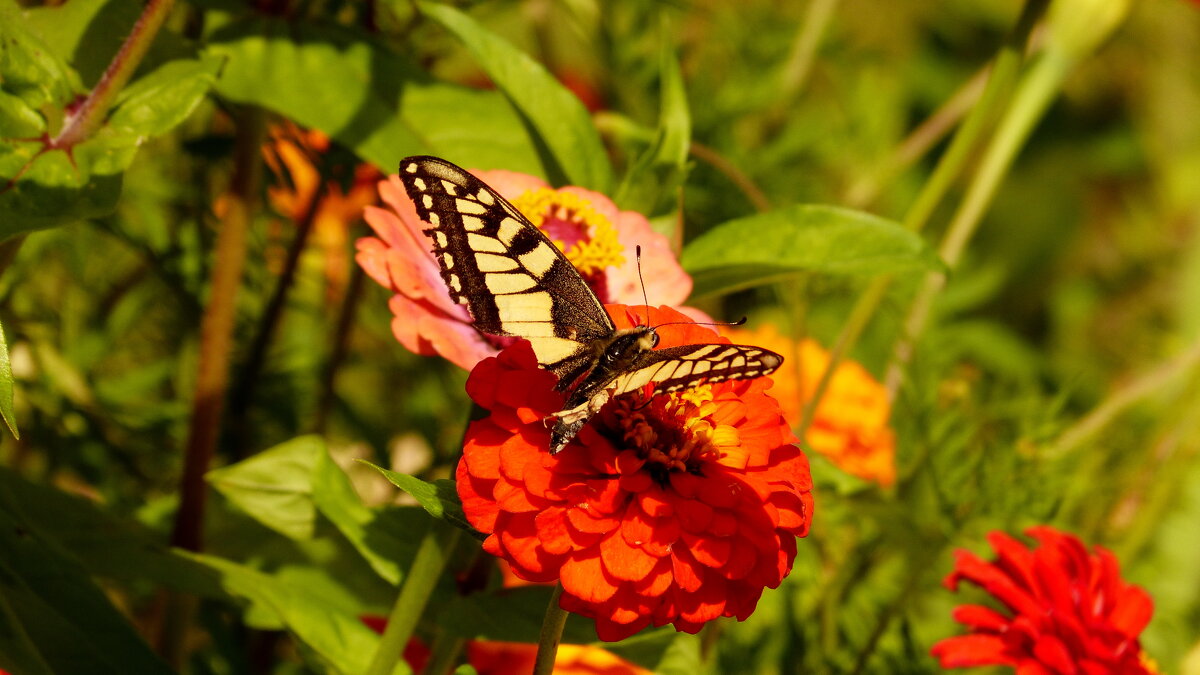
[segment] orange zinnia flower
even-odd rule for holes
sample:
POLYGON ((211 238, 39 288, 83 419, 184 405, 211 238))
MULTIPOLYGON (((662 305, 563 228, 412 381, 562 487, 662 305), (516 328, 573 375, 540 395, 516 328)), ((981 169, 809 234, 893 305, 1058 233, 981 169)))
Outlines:
MULTIPOLYGON (((556 376, 538 366, 528 343, 521 341, 480 362, 467 381, 468 395, 490 414, 470 424, 456 477, 466 516, 477 529, 488 534, 484 549, 508 561, 517 575, 531 581, 561 581, 564 590, 561 607, 595 619, 601 640, 620 640, 649 625, 673 624, 679 630, 695 633, 708 621, 721 616, 749 617, 765 587, 775 588, 789 572, 796 553, 795 537, 807 535, 813 511, 809 467, 775 401, 765 393, 771 379, 725 381, 645 401, 628 395, 611 400, 561 453, 549 455, 550 433, 543 420, 562 406, 563 394, 554 390, 556 376)), ((618 327, 631 327, 641 318, 651 325, 686 322, 659 328, 659 348, 728 341, 671 309, 608 307, 618 327)))
MULTIPOLYGON (((838 366, 814 414, 806 439, 810 446, 845 472, 887 487, 895 482, 895 436, 888 424, 891 409, 886 390, 861 364, 844 360, 838 366)), ((735 342, 760 346, 783 355, 788 361, 771 376, 775 383, 772 394, 779 402, 787 418, 796 424, 800 423, 803 406, 812 396, 829 361, 829 353, 812 339, 797 340, 780 334, 773 326, 767 325, 753 330, 723 330, 735 342)))
POLYGON ((330 149, 329 139, 318 130, 304 130, 290 123, 271 127, 271 142, 263 149, 266 162, 279 181, 267 189, 269 202, 275 211, 298 224, 308 217, 312 218, 312 241, 323 253, 326 277, 330 285, 331 301, 340 298, 348 282, 350 269, 345 254, 351 225, 359 220, 366 206, 375 202, 376 196, 373 186, 381 176, 380 172, 368 164, 358 164, 345 168, 347 173, 352 170, 354 175, 344 190, 342 181, 332 178, 327 181, 319 201, 314 204, 313 200, 317 198, 321 177, 317 162, 330 149))
POLYGON ((1097 546, 1091 554, 1079 539, 1044 525, 1026 531, 1041 545, 1035 550, 999 531, 987 536, 999 559, 989 564, 966 550, 957 551, 955 569, 944 581, 952 591, 964 580, 978 585, 1005 605, 1011 616, 977 604, 960 606, 953 612, 954 619, 970 628, 970 634, 942 640, 930 650, 944 668, 1009 664, 1019 673, 1054 675, 1147 675, 1158 672, 1142 650, 1138 638, 1153 613, 1152 600, 1144 590, 1121 580, 1118 561, 1110 551, 1097 546))
MULTIPOLYGON (((653 231, 647 219, 639 213, 620 210, 604 195, 574 186, 555 190, 536 177, 509 171, 483 171, 474 173, 508 200, 557 244, 603 302, 635 302, 643 297, 633 251, 640 244, 645 266, 655 271, 644 287, 647 296, 671 305, 682 303, 692 289, 691 279, 677 263, 665 237, 653 231)), ((392 326, 395 336, 408 350, 425 355, 439 355, 466 369, 513 341, 476 332, 467 309, 451 300, 423 229, 430 226, 420 220, 397 175, 379 183, 379 193, 389 208, 366 208, 365 217, 378 236, 359 239, 357 261, 375 281, 395 292, 389 304, 395 316, 392 326)))

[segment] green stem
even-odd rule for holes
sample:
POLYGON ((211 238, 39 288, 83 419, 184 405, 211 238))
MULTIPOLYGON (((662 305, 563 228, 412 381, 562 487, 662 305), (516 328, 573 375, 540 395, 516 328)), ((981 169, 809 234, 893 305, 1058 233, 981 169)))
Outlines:
POLYGON ((810 72, 819 46, 838 4, 839 0, 811 0, 794 41, 788 59, 783 68, 780 83, 780 91, 786 108, 790 108, 791 101, 802 90, 810 72))
POLYGON ((568 613, 559 606, 559 600, 564 590, 560 582, 555 588, 547 607, 540 633, 537 653, 533 671, 533 675, 552 675, 557 651, 568 613))
MULTIPOLYGON (((978 103, 955 134, 950 146, 940 159, 933 173, 906 214, 902 225, 915 232, 921 230, 960 172, 989 124, 1007 104, 1010 92, 1018 75, 1024 52, 1034 26, 1049 4, 1049 0, 1027 0, 1019 18, 992 66, 986 87, 978 103)), ((883 276, 873 281, 857 301, 836 342, 836 346, 812 396, 806 404, 800 434, 803 438, 817 406, 842 358, 850 352, 887 293, 892 280, 891 276, 883 276)))
POLYGON ((389 616, 387 625, 368 669, 366 675, 390 675, 399 661, 420 617, 423 613, 434 589, 461 534, 461 530, 453 528, 448 538, 442 534, 441 523, 434 522, 426 533, 421 542, 389 616))
MULTIPOLYGON (((963 199, 953 217, 938 253, 950 268, 956 266, 1008 170, 1033 128, 1057 93, 1069 69, 1070 62, 1058 51, 1047 51, 1032 65, 1009 109, 983 153, 983 157, 963 199)), ((901 381, 903 368, 911 357, 916 337, 923 331, 932 308, 933 301, 945 284, 945 273, 939 272, 929 274, 911 307, 902 335, 896 346, 885 380, 890 399, 894 397, 901 381)))
POLYGON ((1073 451, 1109 424, 1120 414, 1141 400, 1161 392, 1171 382, 1192 372, 1200 363, 1200 340, 1197 340, 1185 351, 1116 391, 1079 421, 1062 433, 1053 445, 1055 455, 1060 456, 1073 451))
POLYGON ((105 71, 97 84, 70 118, 61 131, 49 144, 51 148, 68 148, 85 140, 101 126, 115 98, 138 67, 173 6, 173 0, 149 0, 126 40, 105 71))

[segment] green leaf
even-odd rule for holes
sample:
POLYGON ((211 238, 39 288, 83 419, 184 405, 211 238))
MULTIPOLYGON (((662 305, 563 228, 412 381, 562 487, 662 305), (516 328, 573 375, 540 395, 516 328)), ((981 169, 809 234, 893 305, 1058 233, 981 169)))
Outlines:
POLYGON ((661 62, 660 118, 652 143, 639 157, 626 175, 614 199, 623 208, 646 214, 656 214, 665 200, 674 209, 676 194, 686 178, 688 157, 691 137, 691 119, 678 60, 671 49, 664 46, 661 62))
MULTIPOLYGON (((27 673, 31 675, 53 675, 53 671, 43 658, 25 629, 20 618, 5 595, 0 595, 0 671, 27 673)), ((5 579, 0 579, 0 586, 7 585, 5 579)))
POLYGON ((32 29, 42 36, 55 55, 63 61, 75 65, 82 81, 91 85, 97 82, 142 12, 144 5, 136 0, 72 0, 64 3, 28 8, 24 13, 32 29))
POLYGON ((63 106, 82 88, 76 75, 33 28, 13 0, 0 0, 0 90, 22 99, 29 107, 36 110, 48 106, 63 106))
POLYGON ((690 675, 704 670, 704 660, 701 655, 700 640, 696 635, 678 634, 672 642, 654 669, 656 675, 690 675))
POLYGON ((412 518, 413 513, 403 513, 396 509, 370 509, 363 504, 346 475, 333 461, 327 452, 321 452, 313 474, 312 496, 316 506, 324 516, 330 520, 380 576, 393 585, 399 585, 404 575, 401 563, 411 563, 420 540, 427 528, 428 520, 417 521, 412 518))
POLYGON ((920 237, 892 221, 862 212, 824 205, 797 205, 727 222, 705 233, 686 246, 680 260, 694 280, 693 297, 720 294, 776 281, 801 272, 849 275, 867 275, 936 269, 942 264, 920 237))
POLYGON ((326 451, 324 441, 318 436, 302 436, 281 444, 241 462, 208 472, 207 479, 212 486, 243 511, 266 526, 290 538, 304 540, 313 536, 316 513, 313 498, 313 470, 326 451))
POLYGON ((16 438, 21 438, 16 424, 15 413, 13 408, 14 402, 14 384, 6 339, 1 325, 0 328, 0 416, 16 438))
MULTIPOLYGON (((207 567, 218 575, 219 583, 229 594, 249 600, 276 613, 288 629, 334 671, 351 675, 366 672, 378 643, 378 636, 356 616, 336 611, 318 598, 311 595, 302 587, 281 583, 268 575, 221 558, 199 554, 180 553, 207 567)), ((412 672, 405 666, 400 666, 396 672, 412 672)))
POLYGON ((447 5, 419 1, 420 11, 435 20, 452 33, 467 49, 496 85, 522 114, 551 154, 547 162, 552 183, 566 182, 607 193, 611 189, 612 177, 606 151, 586 109, 578 99, 537 62, 463 13, 447 5))
POLYGON ((531 141, 518 116, 499 93, 436 82, 404 59, 364 35, 336 27, 299 24, 278 19, 262 18, 230 22, 212 32, 206 53, 227 59, 215 89, 222 96, 233 101, 263 106, 308 127, 319 129, 383 171, 394 172, 401 158, 414 154, 434 154, 471 168, 502 168, 545 175, 531 141))
POLYGON ((0 596, 4 603, 0 626, 15 618, 23 630, 0 633, 0 653, 22 661, 10 664, 16 672, 37 672, 42 669, 34 654, 53 672, 126 673, 171 673, 170 669, 154 654, 120 612, 114 608, 102 590, 93 583, 87 570, 28 522, 25 512, 42 508, 41 504, 18 501, 15 493, 4 486, 0 488, 0 551, 0 596))
MULTIPOLYGON (((548 585, 534 585, 454 597, 444 605, 438 615, 438 624, 451 634, 462 638, 522 642, 536 642, 554 588, 548 585)), ((562 642, 582 645, 596 640, 594 623, 577 615, 571 614, 563 631, 562 642)))
POLYGON ((409 475, 388 470, 363 460, 359 460, 383 474, 389 481, 415 498, 422 507, 434 517, 448 522, 467 531, 480 540, 486 537, 474 529, 467 520, 453 480, 440 480, 430 483, 409 475))
POLYGON ((107 126, 116 133, 140 139, 165 133, 184 121, 204 97, 215 81, 222 60, 211 56, 201 60, 182 59, 169 61, 125 88, 118 97, 107 126))

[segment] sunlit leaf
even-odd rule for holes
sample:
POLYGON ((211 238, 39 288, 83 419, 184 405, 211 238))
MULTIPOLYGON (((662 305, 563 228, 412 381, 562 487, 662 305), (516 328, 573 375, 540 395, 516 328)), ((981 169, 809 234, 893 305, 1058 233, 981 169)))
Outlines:
POLYGON ((822 205, 798 205, 727 222, 694 239, 684 250, 680 262, 694 278, 694 297, 724 293, 776 281, 801 272, 863 276, 919 270, 936 269, 940 264, 936 256, 918 236, 894 222, 862 212, 822 205))
POLYGON ((621 207, 647 214, 656 214, 664 202, 671 203, 686 177, 687 162, 691 137, 691 120, 678 59, 670 49, 664 46, 661 61, 660 119, 653 141, 631 166, 614 198, 621 207))
POLYGON ((241 462, 209 472, 206 478, 212 486, 243 511, 266 526, 286 536, 297 539, 307 539, 313 535, 316 510, 313 501, 313 471, 321 456, 326 452, 324 442, 317 436, 303 436, 281 444, 241 462))
MULTIPOLYGON (((275 612, 287 628, 335 672, 351 675, 366 672, 378 642, 378 635, 355 616, 336 611, 301 588, 282 584, 268 575, 225 559, 199 554, 183 554, 214 571, 221 585, 229 594, 250 600, 275 612)), ((397 672, 411 672, 406 666, 400 665, 397 672)))
MULTIPOLYGON (((411 561, 421 536, 427 530, 428 520, 413 519, 414 513, 407 513, 407 519, 396 509, 370 509, 363 504, 346 475, 333 461, 327 452, 321 452, 317 460, 313 475, 312 496, 319 511, 331 521, 382 578, 394 585, 400 584, 404 573, 399 564, 411 561)), ((413 509, 417 516, 420 510, 413 509)))
POLYGON ((443 480, 430 483, 409 475, 391 471, 367 462, 362 462, 377 470, 392 483, 415 498, 422 507, 435 517, 446 521, 468 531, 478 538, 484 538, 467 521, 453 481, 443 480))
POLYGON ((264 17, 230 22, 213 31, 206 53, 227 59, 215 89, 228 100, 255 104, 279 113, 304 126, 319 129, 383 171, 394 172, 403 156, 433 153, 470 168, 502 168, 544 174, 531 140, 517 115, 498 92, 477 90, 435 81, 401 57, 363 35, 332 26, 315 26, 264 17))
POLYGON ((468 16, 448 5, 420 1, 420 11, 441 24, 455 35, 534 129, 551 154, 547 165, 552 183, 566 182, 608 193, 612 182, 611 170, 604 147, 586 109, 577 97, 556 80, 544 67, 500 37, 492 33, 468 16))
POLYGON ((0 416, 16 438, 20 437, 15 418, 15 413, 13 408, 14 400, 14 385, 6 338, 0 325, 0 416))

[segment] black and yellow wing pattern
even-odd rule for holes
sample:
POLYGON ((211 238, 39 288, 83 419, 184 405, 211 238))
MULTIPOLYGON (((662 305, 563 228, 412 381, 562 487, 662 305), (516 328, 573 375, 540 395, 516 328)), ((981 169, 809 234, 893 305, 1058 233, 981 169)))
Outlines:
POLYGON ((405 158, 400 167, 401 179, 421 218, 432 226, 424 231, 434 242, 433 251, 452 299, 467 306, 479 331, 493 335, 528 338, 541 365, 559 376, 561 388, 577 380, 594 356, 590 345, 613 334, 616 328, 600 302, 570 262, 545 235, 505 199, 467 171, 444 160, 427 156, 405 158))
POLYGON ((464 169, 439 158, 415 155, 400 162, 400 178, 421 219, 431 226, 425 232, 433 242, 433 252, 452 299, 467 306, 478 330, 487 334, 527 338, 541 366, 559 376, 558 390, 568 393, 564 410, 556 413, 550 451, 557 453, 610 398, 653 385, 652 394, 674 392, 705 382, 758 377, 774 371, 783 361, 779 355, 758 347, 723 344, 688 345, 654 350, 659 338, 650 325, 618 330, 596 295, 548 237, 500 195, 464 169))

